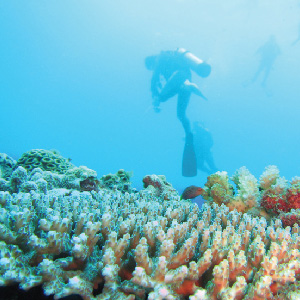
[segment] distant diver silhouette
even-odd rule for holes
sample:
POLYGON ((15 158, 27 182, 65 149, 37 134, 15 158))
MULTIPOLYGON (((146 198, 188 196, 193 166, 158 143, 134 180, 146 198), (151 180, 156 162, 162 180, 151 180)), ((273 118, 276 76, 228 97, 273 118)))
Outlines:
POLYGON ((159 112, 160 110, 159 106, 161 102, 164 102, 176 95, 178 96, 177 105, 177 117, 182 124, 186 135, 185 142, 182 165, 182 175, 188 177, 192 177, 197 175, 196 157, 195 155, 193 143, 193 136, 191 129, 190 122, 186 115, 186 110, 192 93, 201 97, 206 100, 207 100, 196 84, 191 82, 191 69, 201 77, 205 78, 211 73, 211 66, 198 58, 196 56, 182 48, 179 48, 174 51, 162 51, 160 54, 146 57, 145 64, 147 69, 153 71, 151 82, 151 88, 154 111, 159 112))
POLYGON ((215 164, 212 152, 213 140, 211 132, 206 128, 205 129, 204 125, 199 122, 195 122, 193 125, 194 143, 195 150, 197 162, 197 167, 199 171, 203 171, 209 175, 216 172, 217 168, 215 164))
POLYGON ((269 74, 277 57, 281 52, 274 35, 271 35, 268 41, 257 50, 256 53, 260 55, 260 62, 257 70, 253 77, 252 82, 255 82, 260 74, 260 73, 264 73, 263 78, 261 84, 264 87, 269 76, 269 74))
POLYGON ((295 46, 300 40, 300 24, 299 22, 298 29, 298 36, 297 39, 290 45, 295 46))

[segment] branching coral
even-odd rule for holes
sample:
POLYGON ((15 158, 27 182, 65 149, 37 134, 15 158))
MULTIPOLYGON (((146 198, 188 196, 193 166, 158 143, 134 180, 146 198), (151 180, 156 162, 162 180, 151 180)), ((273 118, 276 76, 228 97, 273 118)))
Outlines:
POLYGON ((223 171, 224 172, 215 172, 217 173, 211 175, 207 177, 207 182, 205 185, 203 194, 202 194, 204 199, 209 201, 210 203, 214 202, 220 205, 229 203, 233 196, 233 187, 229 182, 229 180, 227 172, 223 171))
MULTIPOLYGON (((119 299, 136 300, 152 299, 231 300, 289 299, 298 292, 300 268, 300 229, 298 225, 284 228, 280 219, 273 219, 268 223, 265 218, 256 217, 231 209, 224 204, 218 205, 212 201, 201 208, 189 201, 180 200, 179 195, 165 179, 154 175, 145 179, 150 184, 139 192, 130 193, 101 187, 98 191, 85 191, 60 187, 61 178, 41 170, 29 175, 17 185, 19 190, 14 193, 10 190, 0 192, 0 285, 7 286, 18 283, 21 288, 26 290, 42 285, 45 295, 53 295, 56 300, 72 294, 78 294, 85 300, 119 299), (35 182, 41 179, 46 182, 44 191, 37 189, 24 190, 20 187, 27 182, 35 182)), ((246 170, 239 170, 234 179, 238 187, 236 196, 224 173, 219 174, 211 179, 210 184, 206 186, 209 197, 216 196, 208 190, 218 183, 228 197, 239 197, 244 201, 253 201, 252 195, 257 195, 255 180, 246 170)), ((270 189, 274 184, 264 186, 270 189)))
POLYGON ((257 180, 245 167, 239 168, 231 178, 235 184, 235 188, 230 184, 228 176, 226 172, 218 172, 209 176, 204 188, 203 198, 210 203, 225 204, 231 211, 235 209, 240 212, 255 215, 263 216, 269 219, 274 216, 281 214, 290 212, 293 209, 300 209, 300 179, 296 177, 289 183, 284 177, 280 177, 278 168, 274 166, 268 166, 261 176, 259 182, 257 180))
POLYGON ((299 227, 283 229, 279 221, 268 226, 264 219, 253 218, 248 215, 229 211, 228 207, 215 205, 211 207, 205 204, 200 212, 195 204, 185 201, 171 200, 160 202, 141 194, 124 194, 102 190, 96 193, 74 191, 70 193, 53 189, 45 195, 36 192, 15 194, 1 193, 1 203, 3 212, 7 216, 6 220, 1 220, 1 242, 0 246, 1 284, 6 286, 17 281, 24 290, 42 284, 46 295, 55 294, 56 299, 75 293, 81 295, 85 299, 153 299, 184 299, 187 295, 194 299, 261 299, 259 295, 270 295, 264 299, 271 299, 285 285, 292 285, 297 279, 296 275, 300 270, 300 254, 298 249, 300 244, 299 227), (103 286, 98 295, 92 296, 99 285, 103 286))
POLYGON ((240 212, 246 212, 254 207, 258 206, 259 189, 258 188, 257 181, 253 175, 244 167, 240 168, 242 169, 237 170, 235 174, 231 178, 236 185, 237 191, 236 195, 234 189, 233 185, 229 183, 229 178, 226 172, 218 172, 209 176, 204 188, 203 198, 210 203, 224 204, 232 210, 236 209, 240 212))

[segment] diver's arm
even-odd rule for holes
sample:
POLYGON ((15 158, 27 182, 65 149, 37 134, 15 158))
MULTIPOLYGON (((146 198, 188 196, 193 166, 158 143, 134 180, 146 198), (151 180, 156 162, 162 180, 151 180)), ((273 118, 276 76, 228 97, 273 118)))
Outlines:
POLYGON ((159 96, 162 86, 161 82, 160 77, 162 74, 162 70, 164 63, 165 56, 165 52, 163 50, 158 57, 155 65, 151 81, 151 88, 152 96, 153 98, 157 98, 159 96))
POLYGON ((160 73, 155 71, 152 77, 151 84, 151 90, 153 102, 152 102, 154 110, 156 113, 160 112, 159 104, 160 105, 159 97, 161 86, 160 77, 160 73))
POLYGON ((159 90, 161 87, 160 76, 160 72, 156 69, 155 68, 151 81, 151 88, 152 98, 154 98, 158 96, 159 96, 159 90))

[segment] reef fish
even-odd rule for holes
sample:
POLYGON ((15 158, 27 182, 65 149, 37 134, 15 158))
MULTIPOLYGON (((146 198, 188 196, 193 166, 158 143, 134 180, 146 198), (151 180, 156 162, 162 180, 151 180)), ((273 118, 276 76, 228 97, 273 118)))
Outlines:
POLYGON ((181 199, 187 200, 188 199, 192 199, 202 194, 203 193, 203 189, 200 187, 198 187, 193 185, 188 187, 183 191, 183 192, 181 196, 181 199))

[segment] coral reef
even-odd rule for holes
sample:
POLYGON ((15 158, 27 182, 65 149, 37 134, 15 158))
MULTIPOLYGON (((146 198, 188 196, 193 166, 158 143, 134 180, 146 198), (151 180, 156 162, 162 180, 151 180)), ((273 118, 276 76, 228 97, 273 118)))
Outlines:
POLYGON ((261 179, 260 186, 245 168, 237 171, 233 178, 237 191, 229 184, 227 173, 219 172, 210 177, 205 188, 209 200, 201 209, 190 201, 181 200, 178 194, 166 180, 164 176, 150 175, 143 179, 145 189, 131 193, 99 186, 97 190, 82 191, 79 183, 96 176, 95 172, 85 167, 70 169, 62 175, 37 168, 29 172, 20 165, 10 176, 6 189, 0 192, 0 286, 19 284, 20 289, 28 290, 41 285, 45 295, 53 295, 56 300, 72 294, 78 294, 85 300, 120 299, 155 299, 225 300, 296 299, 299 294, 300 254, 300 229, 298 224, 284 228, 280 219, 276 218, 269 221, 262 217, 256 217, 244 212, 255 206, 260 197, 277 182, 270 177, 261 179), (240 212, 228 205, 232 197, 237 202, 245 202, 240 212))
POLYGON ((227 204, 232 200, 233 196, 233 188, 232 184, 229 183, 229 178, 227 172, 223 171, 221 172, 219 171, 214 174, 208 176, 207 181, 205 184, 204 190, 202 194, 203 198, 209 202, 210 203, 216 203, 220 205, 223 204, 227 204))
POLYGON ((209 176, 204 188, 203 197, 206 200, 210 203, 225 204, 231 210, 237 209, 236 210, 243 213, 248 212, 252 209, 259 207, 259 187, 256 178, 251 174, 247 168, 243 167, 238 170, 235 173, 231 178, 235 184, 236 188, 229 182, 229 178, 227 172, 217 172, 209 176))
POLYGON ((113 189, 123 192, 131 192, 134 190, 131 186, 130 178, 131 178, 133 174, 132 172, 128 172, 122 169, 119 169, 116 174, 109 174, 102 176, 99 180, 99 184, 102 188, 113 189))
POLYGON ((65 174, 61 174, 53 173, 49 171, 44 171, 39 168, 33 169, 33 171, 29 172, 23 167, 18 167, 11 175, 7 180, 0 178, 0 191, 10 191, 11 193, 36 191, 45 193, 49 190, 56 188, 61 188, 81 190, 81 191, 88 190, 97 190, 97 174, 95 171, 88 168, 84 166, 74 167, 73 169, 69 169, 65 174))
POLYGON ((275 215, 286 213, 290 212, 292 210, 296 210, 300 208, 300 178, 295 177, 290 184, 286 181, 279 178, 275 182, 275 183, 264 190, 262 195, 261 204, 270 214, 275 215))
POLYGON ((169 200, 177 197, 178 195, 177 191, 173 188, 171 184, 167 182, 166 177, 163 175, 148 175, 143 178, 143 182, 145 190, 145 193, 149 192, 150 194, 153 193, 155 197, 156 197, 162 200, 169 200))
POLYGON ((229 181, 229 178, 226 172, 218 172, 209 176, 204 188, 203 197, 209 203, 225 204, 231 211, 235 209, 240 212, 250 214, 256 216, 262 216, 269 220, 272 218, 277 217, 281 219, 284 227, 291 226, 296 223, 300 226, 300 219, 299 215, 300 207, 300 177, 294 177, 290 183, 283 177, 280 177, 278 168, 272 165, 267 167, 260 177, 259 181, 244 167, 237 170, 231 179, 235 185, 234 187, 229 181))
POLYGON ((0 153, 0 178, 5 178, 9 177, 14 169, 17 162, 12 158, 8 156, 8 155, 4 153, 0 153))
POLYGON ((70 164, 70 159, 66 159, 59 154, 58 151, 54 150, 35 149, 24 153, 21 157, 17 162, 17 166, 21 166, 27 170, 27 171, 31 171, 35 168, 39 168, 45 171, 49 171, 61 174, 65 173, 69 169, 75 167, 71 162, 70 164))
POLYGON ((288 212, 286 213, 282 213, 277 217, 281 220, 284 227, 290 226, 291 228, 296 222, 300 227, 300 209, 292 209, 288 212))
POLYGON ((225 204, 231 211, 235 209, 239 212, 251 214, 257 216, 263 216, 268 219, 273 216, 269 214, 271 208, 277 205, 276 200, 280 202, 279 195, 284 190, 287 183, 285 179, 279 177, 279 170, 274 166, 268 166, 260 178, 260 182, 252 175, 246 167, 239 168, 231 178, 235 186, 229 182, 229 178, 227 172, 217 172, 209 176, 204 188, 203 197, 209 203, 225 204))

